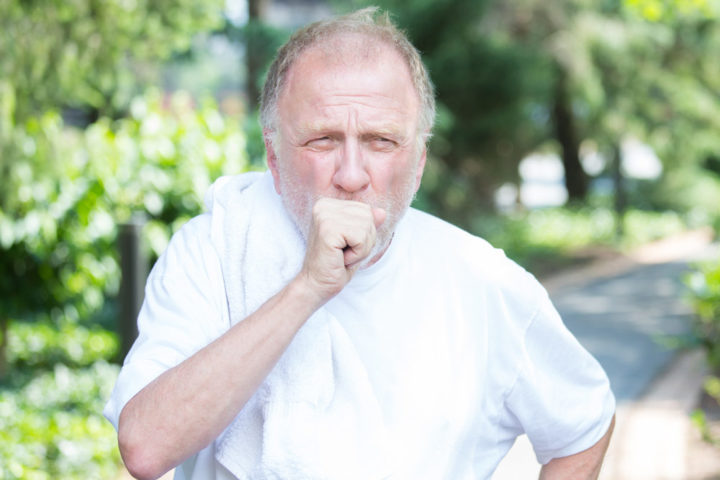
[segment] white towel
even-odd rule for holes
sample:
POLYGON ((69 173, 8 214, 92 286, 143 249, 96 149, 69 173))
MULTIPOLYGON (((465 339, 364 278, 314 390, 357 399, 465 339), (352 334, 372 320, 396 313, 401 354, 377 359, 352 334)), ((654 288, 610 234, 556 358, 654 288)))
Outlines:
MULTIPOLYGON (((388 439, 381 412, 363 364, 341 323, 322 308, 306 322, 263 384, 217 441, 215 458, 238 479, 387 479, 391 473, 388 439)), ((241 321, 287 284, 301 269, 305 248, 302 237, 287 213, 273 187, 271 175, 267 172, 222 178, 214 184, 205 200, 213 214, 213 240, 220 255, 232 324, 241 321)))

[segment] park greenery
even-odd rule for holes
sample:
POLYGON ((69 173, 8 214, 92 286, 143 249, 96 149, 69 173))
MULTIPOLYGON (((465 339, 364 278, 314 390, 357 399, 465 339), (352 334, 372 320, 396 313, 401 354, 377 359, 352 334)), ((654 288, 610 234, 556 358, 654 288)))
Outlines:
POLYGON ((663 163, 663 174, 642 196, 645 208, 686 210, 701 207, 711 211, 719 203, 717 178, 708 187, 700 186, 709 170, 717 170, 719 104, 717 97, 720 76, 713 52, 720 47, 719 12, 701 0, 669 2, 645 0, 608 1, 564 0, 553 2, 526 0, 513 2, 456 0, 406 2, 386 0, 379 3, 389 8, 423 54, 436 86, 440 116, 430 152, 439 160, 437 187, 425 190, 438 214, 467 226, 480 205, 490 206, 494 190, 504 182, 518 183, 518 163, 531 152, 549 150, 559 153, 565 170, 565 182, 571 202, 583 204, 591 194, 590 180, 580 160, 583 147, 597 151, 606 161, 602 176, 614 180, 614 202, 620 211, 632 202, 633 191, 623 170, 620 145, 625 138, 636 138, 650 145, 663 163))
MULTIPOLYGON (((51 177, 47 171, 14 168, 18 190, 16 208, 25 214, 14 218, 3 212, 0 218, 3 275, 2 292, 3 312, 13 315, 7 329, 5 358, 10 368, 0 393, 0 478, 111 478, 119 460, 112 427, 99 413, 117 374, 117 366, 106 363, 117 355, 114 298, 118 290, 119 272, 116 244, 117 225, 139 212, 144 215, 147 244, 154 259, 164 250, 171 234, 192 216, 201 212, 203 194, 215 177, 245 171, 244 137, 239 120, 222 116, 211 99, 197 104, 183 93, 168 97, 150 93, 131 102, 128 117, 115 120, 102 118, 84 130, 64 128, 58 115, 45 118, 43 129, 31 138, 47 158, 38 158, 38 152, 31 150, 32 160, 54 165, 51 177), (43 294, 39 301, 50 308, 44 312, 27 297, 43 294)), ((17 164, 31 160, 20 157, 17 164)))
MULTIPOLYGON (((247 25, 238 25, 223 16, 223 0, 0 2, 0 271, 0 479, 113 479, 120 464, 113 429, 100 415, 118 371, 117 296, 120 275, 116 240, 119 224, 141 217, 151 262, 163 251, 172 233, 203 209, 203 194, 216 177, 262 167, 263 151, 256 109, 257 90, 274 51, 290 32, 264 20, 268 1, 250 0, 247 25), (227 110, 210 96, 163 90, 162 69, 171 63, 174 73, 185 64, 184 78, 202 78, 203 52, 197 38, 221 37, 245 53, 243 107, 227 110)), ((383 0, 376 3, 389 9, 423 54, 436 86, 439 112, 424 183, 415 204, 481 235, 532 271, 542 274, 578 260, 588 251, 628 249, 654 239, 720 219, 720 66, 713 55, 720 47, 720 10, 711 0, 561 0, 553 3, 539 0, 383 0), (531 211, 519 205, 508 214, 494 211, 494 193, 502 184, 519 184, 518 164, 531 152, 555 152, 563 162, 569 205, 531 211), (662 162, 662 175, 654 180, 630 179, 623 167, 620 144, 629 137, 650 145, 662 162), (590 175, 583 166, 583 152, 590 150, 605 159, 603 169, 590 175), (610 180, 612 192, 595 190, 597 180, 610 180)), ((718 270, 704 270, 692 279, 703 338, 708 339, 710 358, 718 362, 718 270)), ((337 10, 347 10, 348 2, 337 3, 337 10)))
MULTIPOLYGON (((707 361, 710 372, 705 383, 705 390, 708 396, 713 399, 720 407, 720 259, 697 265, 696 269, 686 276, 685 282, 689 292, 690 301, 695 313, 694 322, 695 338, 707 354, 707 361)), ((693 412, 693 419, 706 440, 720 446, 720 438, 711 431, 705 413, 702 409, 698 409, 693 412)))

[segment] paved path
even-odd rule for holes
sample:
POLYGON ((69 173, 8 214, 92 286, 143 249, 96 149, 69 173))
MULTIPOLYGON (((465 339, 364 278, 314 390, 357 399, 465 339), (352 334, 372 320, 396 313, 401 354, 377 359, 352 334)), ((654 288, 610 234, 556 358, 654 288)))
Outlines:
POLYGON ((686 262, 671 262, 654 265, 639 265, 624 273, 607 278, 602 278, 580 286, 563 289, 553 294, 553 299, 567 326, 584 346, 595 356, 605 369, 610 379, 614 393, 619 404, 634 400, 647 390, 653 379, 664 369, 675 354, 670 344, 690 334, 690 309, 682 299, 684 294, 681 278, 687 267, 686 262))
MULTIPOLYGON (((567 326, 604 367, 609 377, 618 402, 618 423, 601 479, 610 480, 638 479, 659 480, 685 480, 688 436, 692 434, 686 414, 696 405, 702 381, 704 364, 700 351, 680 355, 671 347, 690 333, 691 312, 684 299, 684 289, 681 280, 689 262, 717 255, 718 245, 709 245, 708 231, 699 231, 652 245, 629 257, 600 263, 578 271, 570 272, 544 282, 567 326)), ((493 478, 500 480, 536 478, 539 469, 527 439, 523 437, 518 441, 493 478)))

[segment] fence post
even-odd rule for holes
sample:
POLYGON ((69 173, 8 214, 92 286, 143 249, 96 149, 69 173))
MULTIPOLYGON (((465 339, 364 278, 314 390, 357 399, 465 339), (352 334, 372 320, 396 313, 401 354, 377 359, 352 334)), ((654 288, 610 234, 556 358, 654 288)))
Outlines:
POLYGON ((130 221, 119 226, 118 239, 118 246, 120 255, 121 279, 118 300, 119 319, 118 324, 121 341, 120 360, 124 359, 138 334, 137 325, 137 319, 144 297, 144 290, 147 274, 147 257, 142 247, 142 232, 145 221, 141 218, 133 217, 130 221))

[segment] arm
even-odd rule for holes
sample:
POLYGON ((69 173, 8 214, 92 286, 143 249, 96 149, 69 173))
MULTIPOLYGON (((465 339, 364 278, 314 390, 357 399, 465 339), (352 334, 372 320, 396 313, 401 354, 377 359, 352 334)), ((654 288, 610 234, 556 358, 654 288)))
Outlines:
POLYGON ((615 422, 614 415, 610 426, 604 436, 594 445, 586 450, 573 455, 553 459, 542 467, 540 474, 540 480, 561 480, 565 479, 580 480, 596 480, 599 475, 604 456, 608 447, 614 426, 615 422))
POLYGON ((120 414, 118 436, 120 452, 129 471, 138 478, 157 478, 212 442, 235 417, 272 369, 296 333, 309 317, 345 286, 356 270, 356 264, 367 256, 375 243, 375 227, 384 221, 384 212, 356 202, 322 199, 316 205, 304 264, 299 274, 284 288, 243 321, 236 324, 223 335, 175 367, 163 373, 130 400, 120 414))

